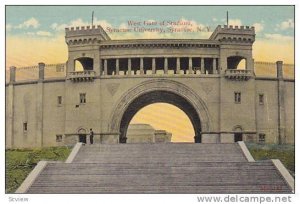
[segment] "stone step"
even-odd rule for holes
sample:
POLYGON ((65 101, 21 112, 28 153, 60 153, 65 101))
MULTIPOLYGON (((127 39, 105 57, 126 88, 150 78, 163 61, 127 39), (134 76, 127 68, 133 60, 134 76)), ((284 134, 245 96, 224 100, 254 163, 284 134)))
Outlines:
POLYGON ((141 184, 146 183, 150 183, 158 181, 167 183, 170 182, 200 182, 213 183, 218 182, 245 183, 266 183, 270 182, 274 183, 276 181, 280 183, 283 182, 277 178, 278 174, 274 171, 269 171, 267 172, 274 175, 266 175, 261 172, 256 174, 254 174, 247 172, 242 173, 238 172, 226 172, 222 174, 221 172, 215 172, 208 175, 209 172, 203 172, 201 175, 200 172, 195 172, 188 174, 189 173, 167 172, 163 173, 159 171, 144 172, 130 171, 124 172, 123 170, 118 172, 100 172, 95 174, 94 172, 86 172, 86 174, 41 174, 41 180, 37 179, 36 184, 41 183, 49 183, 53 182, 59 184, 66 185, 65 181, 72 182, 70 183, 85 181, 93 183, 111 182, 115 182, 121 185, 129 182, 136 182, 141 184), (254 178, 259 180, 254 180, 254 178), (148 177, 151 176, 151 179, 148 177), (122 180, 122 183, 119 181, 122 180))
POLYGON ((183 148, 186 149, 201 149, 222 150, 229 150, 233 148, 234 147, 238 147, 238 144, 194 144, 196 143, 190 144, 184 144, 169 143, 165 144, 109 144, 85 145, 82 146, 82 149, 95 150, 100 150, 111 151, 128 149, 131 150, 137 149, 141 150, 149 150, 158 148, 161 149, 171 149, 178 150, 178 146, 179 147, 181 148, 179 150, 183 148))
MULTIPOLYGON (((176 161, 176 159, 174 163, 168 162, 169 163, 156 162, 152 162, 150 163, 146 161, 142 162, 126 162, 116 163, 112 162, 94 163, 69 163, 68 166, 71 167, 73 166, 77 168, 83 167, 84 168, 88 167, 90 168, 92 167, 99 168, 102 166, 120 166, 137 167, 142 168, 140 167, 148 168, 152 166, 153 167, 168 166, 177 167, 188 166, 207 167, 215 167, 219 168, 224 167, 229 167, 233 168, 236 167, 240 168, 244 167, 248 168, 253 167, 274 167, 271 161, 255 162, 250 162, 252 163, 246 162, 204 162, 186 161, 180 162, 182 161, 176 161)), ((66 163, 48 163, 47 167, 52 168, 52 167, 59 168, 65 168, 66 163)))
POLYGON ((65 193, 228 193, 232 192, 237 193, 249 193, 266 191, 280 193, 289 192, 289 189, 271 162, 257 162, 253 163, 245 162, 208 162, 190 163, 186 167, 180 162, 176 164, 150 163, 88 163, 84 164, 80 163, 49 163, 30 188, 28 192, 41 193, 60 193, 61 190, 65 193))
POLYGON ((177 143, 168 143, 166 144, 106 144, 86 145, 82 146, 79 152, 73 161, 78 163, 103 162, 107 161, 118 162, 128 161, 132 162, 134 159, 138 162, 142 162, 147 159, 149 162, 153 162, 157 161, 166 162, 177 160, 186 160, 187 158, 191 158, 195 161, 217 161, 247 161, 243 154, 238 144, 213 144, 177 143))
MULTIPOLYGON (((90 163, 95 162, 114 162, 120 162, 120 163, 125 161, 128 162, 142 162, 146 160, 146 159, 150 162, 172 162, 181 161, 179 162, 189 161, 188 159, 184 158, 139 158, 140 159, 134 158, 100 158, 94 157, 96 158, 77 158, 74 162, 90 163)), ((238 161, 243 162, 246 160, 245 159, 237 157, 228 158, 224 157, 219 157, 221 158, 215 157, 211 157, 213 158, 207 157, 209 158, 194 158, 193 161, 202 162, 212 162, 210 161, 218 162, 222 162, 226 161, 229 162, 233 162, 238 161)))
POLYGON ((260 193, 290 193, 290 190, 285 188, 284 186, 272 185, 237 185, 229 186, 225 184, 223 185, 217 184, 219 185, 204 185, 202 186, 186 185, 162 186, 164 185, 156 186, 137 186, 139 187, 129 185, 125 186, 107 186, 103 187, 93 186, 86 187, 78 186, 73 186, 69 188, 64 187, 50 186, 46 188, 42 188, 38 186, 34 186, 29 189, 28 193, 33 193, 37 194, 41 193, 43 194, 48 193, 57 194, 61 193, 68 194, 66 193, 88 194, 111 193, 147 193, 173 193, 204 194, 227 194, 232 193, 237 194, 260 193))
POLYGON ((175 144, 171 143, 169 144, 114 144, 110 145, 106 144, 86 145, 82 146, 72 163, 48 163, 30 187, 27 193, 194 193, 286 193, 290 193, 291 191, 271 161, 263 162, 248 162, 238 144, 189 144, 191 143, 175 144))

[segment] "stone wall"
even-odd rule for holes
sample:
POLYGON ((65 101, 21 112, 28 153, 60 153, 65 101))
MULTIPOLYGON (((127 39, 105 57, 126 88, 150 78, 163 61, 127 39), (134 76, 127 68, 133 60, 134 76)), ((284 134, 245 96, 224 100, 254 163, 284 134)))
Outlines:
MULTIPOLYGON (((125 77, 123 78, 106 78, 96 79, 92 82, 76 83, 69 81, 55 81, 44 83, 42 87, 38 87, 38 82, 35 82, 10 85, 6 85, 6 102, 7 106, 6 119, 6 144, 7 148, 14 147, 31 147, 63 145, 63 142, 56 141, 56 135, 62 135, 63 139, 71 136, 75 137, 78 133, 79 129, 84 129, 88 132, 90 127, 94 129, 96 139, 100 137, 100 133, 105 134, 110 132, 110 123, 112 114, 119 101, 127 91, 149 80, 156 80, 142 77, 125 77), (37 132, 40 131, 37 119, 37 114, 42 115, 42 138, 38 138, 37 132), (81 92, 86 93, 86 104, 80 104, 79 96, 81 92), (38 113, 38 95, 42 96, 42 113, 38 113), (57 105, 58 96, 62 96, 62 105, 57 105), (23 126, 26 121, 28 128, 24 133, 23 126), (8 111, 13 110, 13 115, 8 111)), ((233 133, 236 126, 241 126, 244 133, 251 136, 254 141, 258 141, 258 134, 261 133, 265 134, 267 143, 278 143, 278 101, 277 80, 258 79, 245 82, 231 81, 224 78, 214 77, 187 77, 176 77, 172 78, 159 77, 158 80, 165 79, 175 81, 186 86, 203 100, 209 119, 209 124, 202 124, 207 126, 208 132, 202 134, 209 136, 211 142, 232 142, 233 133), (242 100, 240 104, 235 104, 234 99, 234 92, 238 90, 242 92, 242 100), (258 95, 264 93, 264 105, 259 105, 258 95)), ((294 81, 284 81, 285 85, 285 139, 286 143, 294 143, 294 81)), ((110 133, 118 136, 118 132, 110 133)), ((245 141, 249 137, 244 137, 245 141)))

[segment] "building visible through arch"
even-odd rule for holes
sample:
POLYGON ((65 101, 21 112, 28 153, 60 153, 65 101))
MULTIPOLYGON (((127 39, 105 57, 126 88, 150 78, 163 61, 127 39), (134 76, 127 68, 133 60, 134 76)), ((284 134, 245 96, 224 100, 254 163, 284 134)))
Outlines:
POLYGON ((294 143, 294 80, 285 76, 284 71, 286 67, 293 68, 293 65, 286 65, 279 61, 275 63, 256 63, 253 58, 252 51, 255 35, 254 27, 242 26, 217 26, 209 39, 150 39, 112 40, 101 26, 66 28, 65 38, 68 48, 68 59, 66 64, 52 65, 39 64, 39 66, 28 68, 10 67, 9 80, 6 84, 6 148, 13 148, 68 145, 88 139, 89 129, 93 130, 95 143, 115 143, 126 142, 126 132, 129 123, 134 114, 141 108, 154 102, 164 102, 172 104, 184 111, 191 120, 195 134, 195 142, 210 143, 232 143, 240 140, 255 142, 278 143, 294 143), (259 65, 268 66, 276 72, 276 76, 257 76, 255 70, 259 65), (27 81, 20 79, 20 71, 34 71, 34 76, 27 81), (76 63, 81 64, 82 70, 76 70, 76 63), (244 67, 239 68, 240 61, 244 61, 244 67))
MULTIPOLYGON (((120 115, 121 121, 119 125, 120 139, 121 144, 126 142, 126 134, 128 126, 131 120, 136 113, 142 108, 150 104, 159 102, 163 102, 172 104, 179 108, 184 112, 185 112, 191 121, 192 122, 195 134, 195 142, 200 144, 201 140, 201 123, 200 118, 196 110, 191 103, 181 96, 171 92, 167 91, 157 90, 158 91, 147 92, 133 99, 130 103, 126 108, 122 115, 120 115)), ((119 120, 114 118, 114 122, 119 120)))

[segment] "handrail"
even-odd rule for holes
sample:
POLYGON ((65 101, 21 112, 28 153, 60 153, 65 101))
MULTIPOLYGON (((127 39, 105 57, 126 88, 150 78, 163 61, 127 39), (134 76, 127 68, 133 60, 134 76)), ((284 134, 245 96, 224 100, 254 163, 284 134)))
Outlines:
POLYGON ((73 81, 75 82, 84 81, 92 81, 96 76, 96 72, 92 70, 83 70, 85 71, 80 71, 68 72, 68 78, 73 81))
POLYGON ((88 75, 95 75, 96 72, 92 70, 86 70, 82 71, 77 71, 69 72, 70 77, 71 76, 75 76, 88 75))
POLYGON ((229 79, 240 80, 247 80, 253 75, 253 71, 252 70, 248 70, 229 69, 225 70, 225 77, 229 79))

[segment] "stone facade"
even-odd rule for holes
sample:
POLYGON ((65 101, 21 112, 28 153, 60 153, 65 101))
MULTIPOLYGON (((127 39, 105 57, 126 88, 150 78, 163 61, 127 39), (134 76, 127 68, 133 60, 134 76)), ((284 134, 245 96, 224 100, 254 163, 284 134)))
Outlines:
POLYGON ((131 124, 128 126, 127 135, 127 143, 164 143, 171 142, 171 140, 172 134, 164 130, 155 130, 151 125, 147 124, 131 124))
POLYGON ((195 142, 210 143, 229 143, 241 140, 247 141, 273 143, 294 143, 294 79, 289 79, 283 76, 283 64, 279 61, 276 66, 277 72, 277 77, 259 77, 255 75, 252 53, 252 45, 255 40, 255 29, 251 27, 218 26, 209 39, 201 39, 185 40, 177 39, 111 40, 101 27, 66 28, 66 42, 68 46, 68 56, 66 76, 55 78, 45 78, 45 64, 40 63, 38 67, 38 80, 16 81, 17 69, 11 66, 9 81, 6 85, 6 148, 53 146, 73 144, 79 141, 79 136, 87 135, 91 127, 95 134, 94 139, 96 143, 125 143, 127 138, 126 134, 130 120, 139 110, 147 105, 157 102, 165 102, 175 105, 186 113, 192 122, 195 134, 195 142), (246 60, 244 69, 237 68, 241 60, 246 60), (77 70, 75 66, 76 62, 82 64, 83 70, 77 70))

